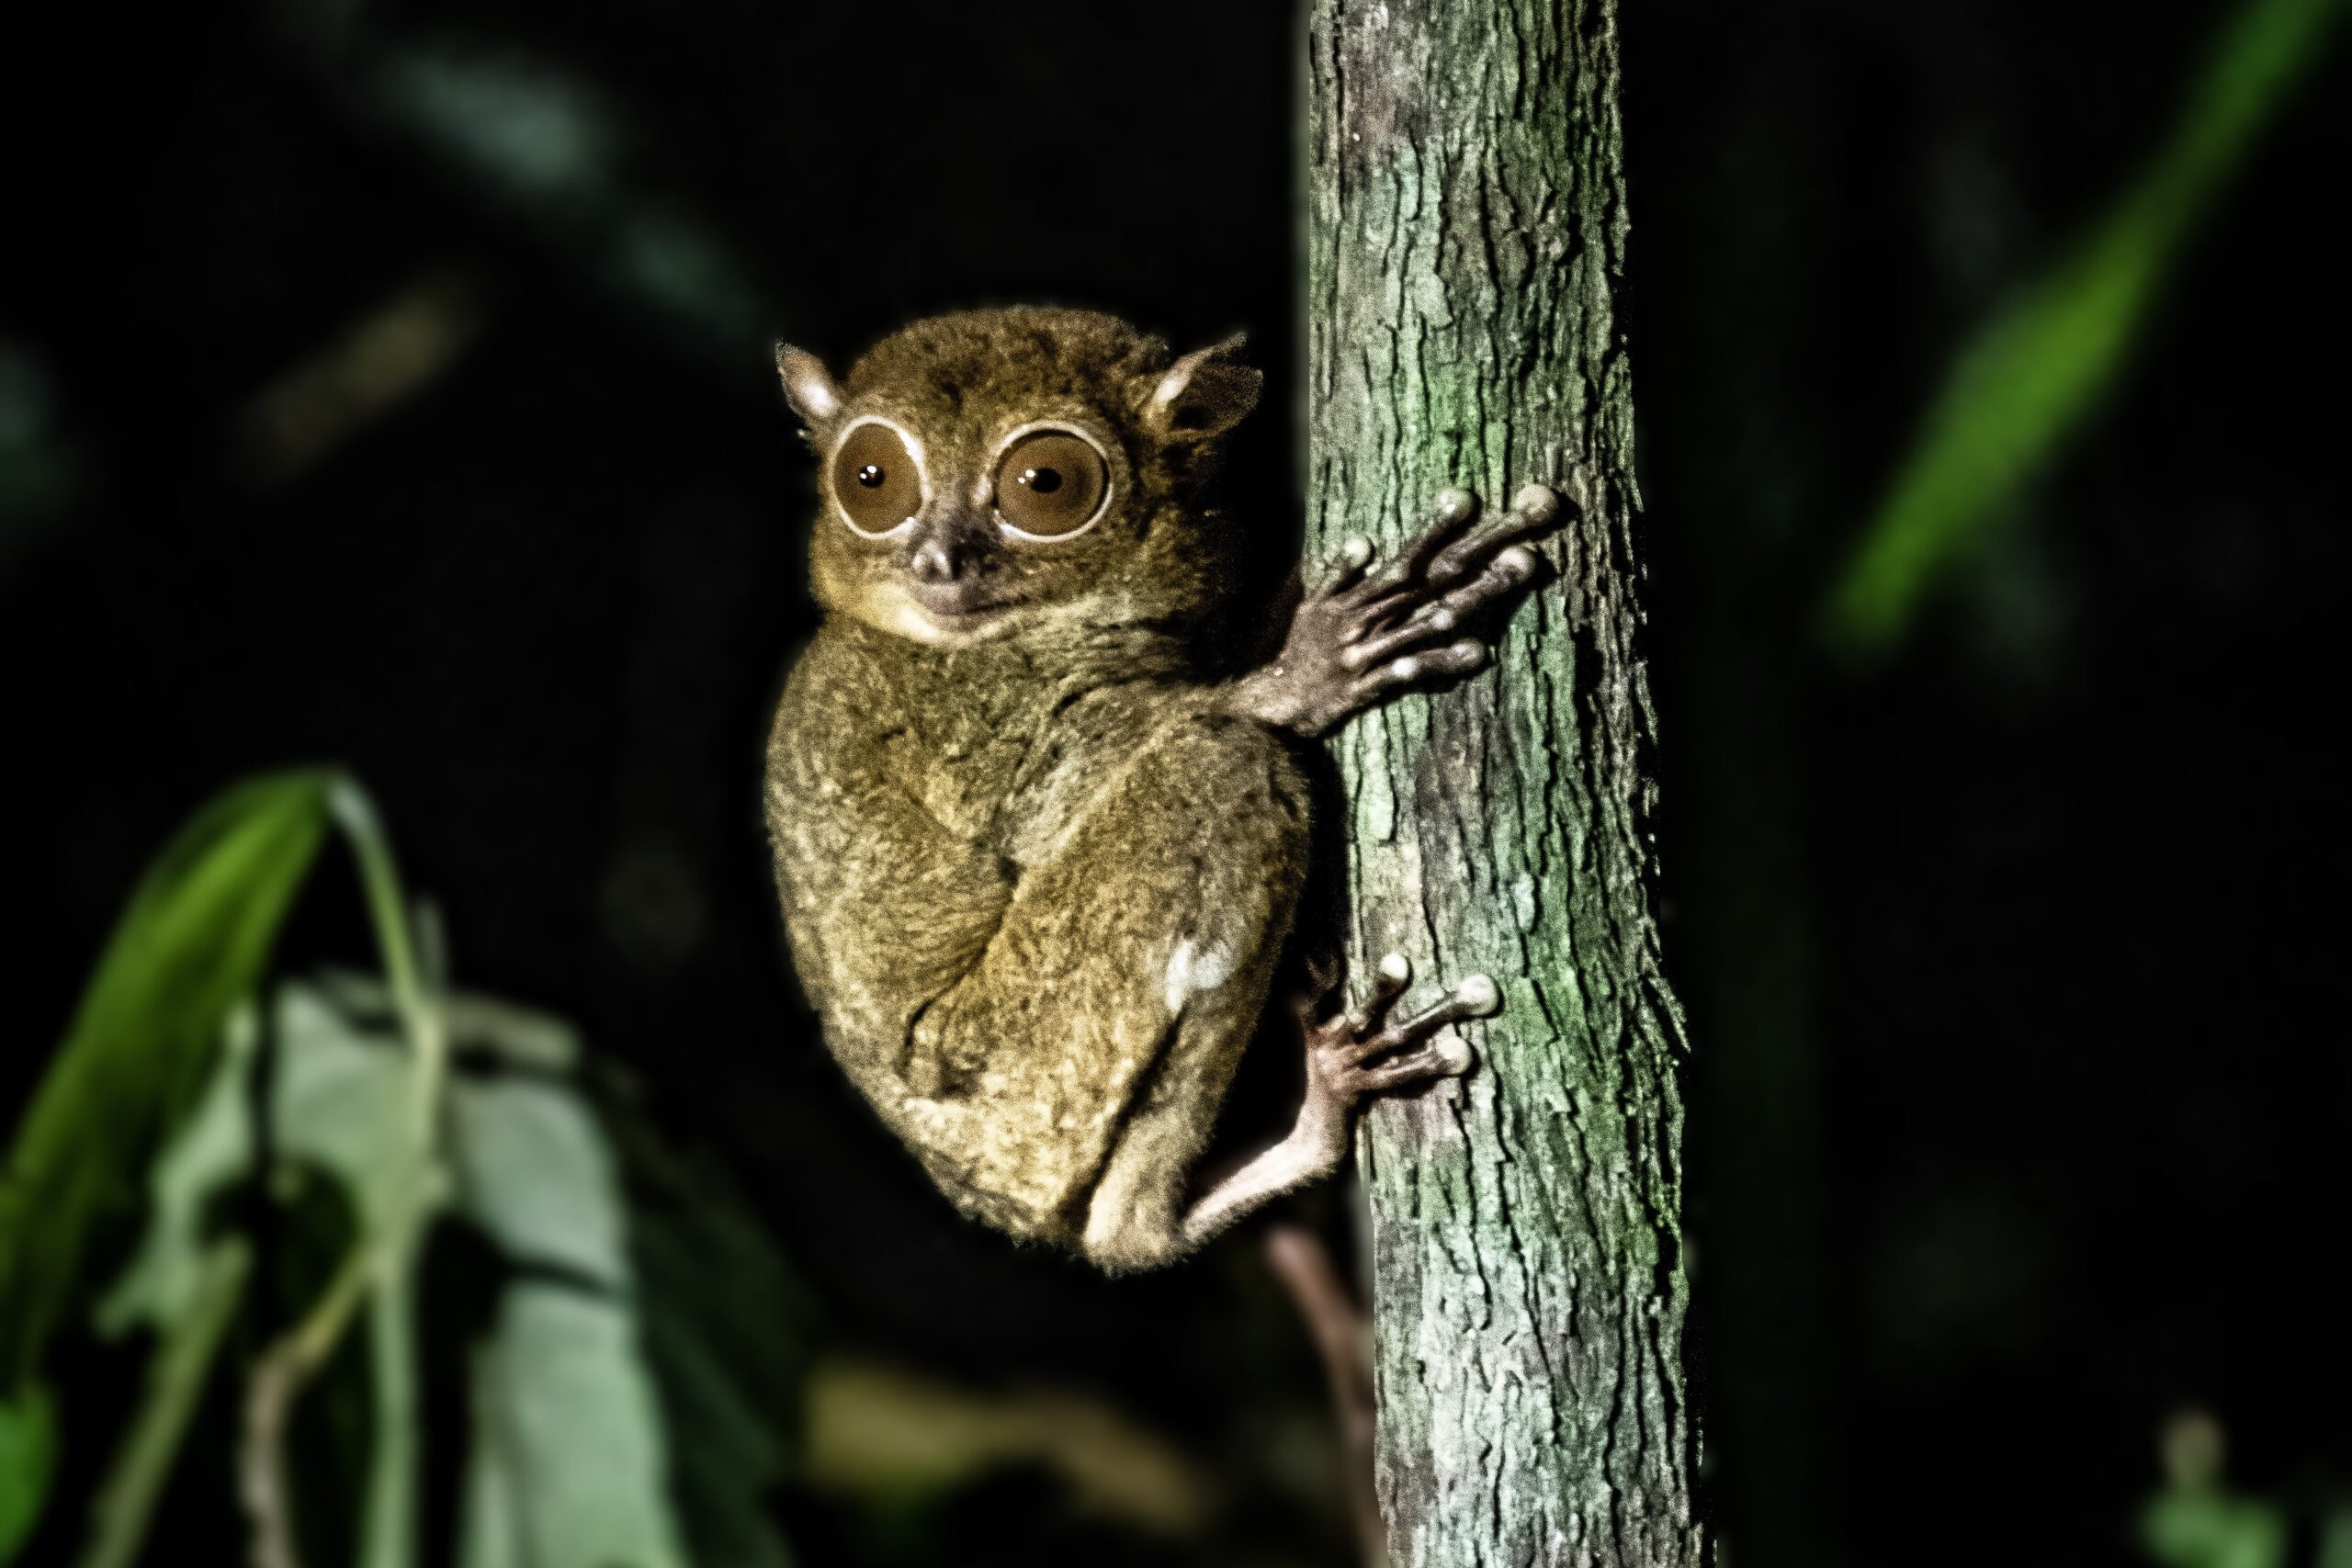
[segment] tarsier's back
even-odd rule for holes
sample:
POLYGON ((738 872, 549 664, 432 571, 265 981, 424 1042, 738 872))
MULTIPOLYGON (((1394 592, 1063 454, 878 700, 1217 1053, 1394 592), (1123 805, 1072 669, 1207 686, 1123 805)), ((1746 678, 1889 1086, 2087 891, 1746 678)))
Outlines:
MULTIPOLYGON (((878 344, 837 385, 813 357, 786 350, 778 364, 820 461, 811 576, 826 621, 788 681, 768 747, 767 809, 791 948, 831 1052, 877 1112, 960 1207, 1012 1234, 1078 1248, 1108 1268, 1148 1267, 1184 1250, 1247 1208, 1337 1162, 1329 1122, 1351 1094, 1462 1068, 1465 1054, 1436 1031, 1492 1003, 1472 986, 1429 1019, 1386 1029, 1368 1015, 1347 1028, 1341 1088, 1311 1076, 1299 1134, 1204 1198, 1191 1191, 1193 1171, 1264 1003, 1306 870, 1309 799, 1298 744, 1397 686, 1474 669, 1479 644, 1427 645, 1454 625, 1425 569, 1382 590, 1361 571, 1302 606, 1283 660, 1235 682, 1207 677, 1198 641, 1235 590, 1229 525, 1203 502, 1225 435, 1255 402, 1260 380, 1225 344, 1182 357, 1111 317, 1014 309, 921 321, 878 344)), ((1524 582, 1533 563, 1500 536, 1459 577, 1452 604, 1465 611, 1524 582)))

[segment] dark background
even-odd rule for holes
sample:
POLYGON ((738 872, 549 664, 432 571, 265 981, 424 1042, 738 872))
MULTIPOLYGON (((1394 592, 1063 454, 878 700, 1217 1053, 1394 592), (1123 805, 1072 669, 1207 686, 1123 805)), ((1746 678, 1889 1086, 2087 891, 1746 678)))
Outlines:
MULTIPOLYGON (((459 980, 568 1015, 637 1076, 663 1124, 731 1169, 843 1341, 962 1379, 1092 1389, 1200 1453, 1249 1452, 1253 1432, 1320 1399, 1309 1349, 1245 1239, 1171 1275, 1110 1284, 956 1221, 817 1050, 782 958, 755 797, 764 710, 811 615, 801 572, 811 472, 773 386, 770 336, 843 357, 913 314, 1031 299, 1109 307, 1189 345, 1246 325, 1273 391, 1231 475, 1237 504, 1278 534, 1295 525, 1295 18, 1261 0, 1159 8, 979 5, 933 17, 718 1, 319 5, 190 7, 133 28, 96 6, 57 11, 0 58, 10 171, 0 283, 0 667, 6 668, 16 1034, 0 1094, 28 1086, 138 869, 195 803, 236 774, 292 761, 347 762, 387 812, 409 875, 445 912, 459 980), (350 417, 306 435, 271 410, 337 403, 350 417)), ((2347 51, 2312 72, 2195 235, 2110 401, 1885 662, 1857 670, 1818 651, 1816 612, 1970 327, 2094 219, 2159 143, 2226 7, 1803 0, 1770 7, 1638 0, 1623 18, 1634 243, 1626 292, 1651 561, 1649 644, 1663 716, 1667 935, 1695 1039, 1693 1248, 1715 1506, 1738 1562, 2122 1562, 2168 1413, 2212 1410, 2244 1483, 2315 1507, 2352 1480, 2337 1265, 2352 1251, 2341 1134, 2352 1085, 2335 1011, 2343 831, 2337 777, 2342 444, 2347 51)), ((1278 1561, 1343 1560, 1337 1528, 1261 1497, 1225 1527, 1278 1561)), ((342 888, 300 922, 297 954, 364 945, 342 888)))

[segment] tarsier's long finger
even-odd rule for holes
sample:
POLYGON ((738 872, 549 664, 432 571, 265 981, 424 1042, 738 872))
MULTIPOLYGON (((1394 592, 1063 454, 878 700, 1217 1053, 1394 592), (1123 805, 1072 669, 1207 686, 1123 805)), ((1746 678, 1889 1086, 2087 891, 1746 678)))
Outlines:
POLYGON ((1509 544, 1487 563, 1484 570, 1440 597, 1414 619, 1426 621, 1434 631, 1449 630, 1490 603, 1517 592, 1534 578, 1542 564, 1538 556, 1522 544, 1509 544))
POLYGON ((1372 541, 1361 535, 1346 538, 1324 567, 1320 592, 1338 593, 1353 587, 1364 575, 1376 553, 1372 541))
POLYGON ((1480 507, 1476 494, 1466 489, 1448 488, 1435 498, 1430 521, 1398 562, 1399 569, 1414 578, 1425 572, 1449 542, 1476 519, 1480 507))
POLYGON ((1374 1094, 1441 1077, 1455 1076, 1467 1072, 1476 1058, 1466 1043, 1450 1038, 1382 1065, 1351 1072, 1345 1081, 1348 1090, 1359 1095, 1374 1094))
POLYGON ((1471 576, 1483 563, 1506 547, 1552 528, 1565 510, 1562 496, 1548 486, 1530 483, 1517 493, 1509 511, 1487 525, 1446 545, 1427 562, 1426 579, 1432 587, 1449 588, 1471 576))
POLYGON ((1435 499, 1430 522, 1395 562, 1363 583, 1358 593, 1367 604, 1401 592, 1421 580, 1430 564, 1478 513, 1476 496, 1464 489, 1447 489, 1435 499))
POLYGON ((1368 1055, 1396 1050, 1426 1041, 1444 1027, 1468 1020, 1492 1016, 1501 1009, 1499 989, 1489 977, 1482 975, 1470 976, 1460 983, 1449 996, 1425 1012, 1388 1027, 1368 1043, 1374 1048, 1368 1055))
POLYGON ((1540 564, 1532 552, 1514 545, 1498 554, 1484 572, 1467 583, 1430 603, 1390 629, 1345 649, 1340 656, 1343 667, 1358 671, 1414 646, 1429 642, 1450 632, 1484 605, 1514 592, 1532 579, 1540 564))
POLYGON ((1406 655, 1369 669, 1358 682, 1355 694, 1358 702, 1370 702, 1396 688, 1427 680, 1450 678, 1473 672, 1487 663, 1489 650, 1476 639, 1463 639, 1441 648, 1406 655))
POLYGON ((1350 1010, 1346 1017, 1347 1032, 1352 1037, 1363 1037, 1385 1024, 1389 1011, 1410 986, 1412 972, 1409 961, 1400 953, 1389 953, 1377 965, 1371 992, 1360 1005, 1350 1010))

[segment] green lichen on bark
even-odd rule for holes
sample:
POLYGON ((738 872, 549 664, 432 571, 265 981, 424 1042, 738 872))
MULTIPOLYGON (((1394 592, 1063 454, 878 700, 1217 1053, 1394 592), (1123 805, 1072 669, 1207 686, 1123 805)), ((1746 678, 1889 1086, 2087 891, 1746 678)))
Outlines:
POLYGON ((1495 976, 1507 1010, 1476 1034, 1484 1066, 1469 1082, 1378 1107, 1365 1121, 1360 1156, 1372 1202, 1380 1421, 1378 1483, 1396 1564, 1699 1564, 1708 1550, 1691 1502, 1699 1438, 1681 1354, 1687 1297, 1680 1241, 1681 1017, 1663 976, 1650 899, 1653 716, 1635 639, 1640 618, 1629 370, 1612 305, 1626 242, 1615 13, 1611 0, 1310 0, 1307 162, 1310 400, 1309 547, 1322 557, 1356 532, 1397 546, 1444 486, 1464 483, 1497 503, 1532 478, 1552 482, 1577 503, 1575 518, 1544 548, 1558 573, 1513 620, 1491 672, 1436 698, 1409 697, 1351 726, 1337 746, 1351 804, 1351 955, 1360 975, 1391 948, 1411 955, 1424 976, 1495 976))

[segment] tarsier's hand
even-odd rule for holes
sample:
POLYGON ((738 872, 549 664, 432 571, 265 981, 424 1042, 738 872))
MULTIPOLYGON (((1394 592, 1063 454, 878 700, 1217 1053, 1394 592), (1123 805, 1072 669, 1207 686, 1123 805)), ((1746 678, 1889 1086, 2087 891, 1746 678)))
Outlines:
POLYGON ((1390 1015, 1412 981, 1411 964, 1402 954, 1391 953, 1379 963, 1370 995, 1357 1006, 1329 1013, 1329 997, 1306 1003, 1299 1011, 1306 1055, 1306 1093, 1302 1117, 1344 1144, 1349 1117, 1359 1102, 1376 1094, 1467 1071, 1476 1058, 1458 1038, 1440 1039, 1441 1031, 1462 1021, 1493 1016, 1501 1007, 1496 984, 1485 975, 1471 976, 1433 1006, 1411 1018, 1392 1021, 1390 1015))
POLYGON ((1561 498, 1548 487, 1531 483, 1518 493, 1510 511, 1489 526, 1470 528, 1479 508, 1471 492, 1453 489, 1439 495, 1431 525, 1396 563, 1373 572, 1373 546, 1361 536, 1347 541, 1324 583, 1308 589, 1294 614, 1282 649, 1270 663, 1238 681, 1232 690, 1238 709, 1272 725, 1317 738, 1404 690, 1458 678, 1482 667, 1490 656, 1484 641, 1453 635, 1482 610, 1507 605, 1533 581, 1541 562, 1521 541, 1547 530, 1560 514, 1561 498))

